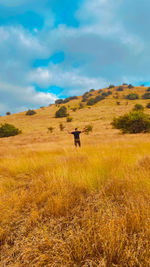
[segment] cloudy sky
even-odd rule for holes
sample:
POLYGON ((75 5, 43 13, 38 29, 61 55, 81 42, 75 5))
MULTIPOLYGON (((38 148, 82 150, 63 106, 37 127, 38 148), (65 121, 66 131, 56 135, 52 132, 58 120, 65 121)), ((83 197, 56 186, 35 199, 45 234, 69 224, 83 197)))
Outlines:
POLYGON ((93 88, 96 89, 102 88, 110 84, 121 84, 125 82, 137 85, 141 83, 150 84, 150 5, 150 0, 40 0, 0 0, 0 114, 3 115, 6 111, 17 112, 31 108, 37 108, 54 102, 56 98, 82 94, 86 91, 93 88))

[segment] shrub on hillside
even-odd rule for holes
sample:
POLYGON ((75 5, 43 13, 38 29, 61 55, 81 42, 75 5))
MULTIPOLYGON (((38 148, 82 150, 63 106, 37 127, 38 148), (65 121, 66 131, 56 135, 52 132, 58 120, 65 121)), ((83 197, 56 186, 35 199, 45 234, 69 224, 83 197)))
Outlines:
POLYGON ((133 100, 139 99, 139 95, 135 93, 130 93, 132 94, 127 94, 129 95, 125 96, 126 99, 133 100))
POLYGON ((150 101, 146 106, 146 108, 150 108, 150 101))
POLYGON ((67 108, 65 106, 61 106, 63 107, 60 107, 58 111, 56 111, 55 116, 56 118, 67 117, 67 108))
POLYGON ((87 103, 87 105, 90 105, 91 106, 95 104, 95 98, 90 98, 87 103))
POLYGON ((29 109, 26 113, 26 115, 32 116, 30 115, 35 115, 37 113, 33 110, 31 110, 29 109))
POLYGON ((148 115, 143 113, 142 111, 132 111, 129 113, 114 119, 112 123, 113 127, 122 131, 122 133, 134 133, 149 132, 150 130, 150 119, 148 115))
POLYGON ((123 91, 124 90, 122 86, 121 86, 117 88, 117 91, 123 91))
POLYGON ((13 125, 6 123, 4 125, 3 123, 0 127, 0 138, 5 137, 13 136, 17 135, 21 133, 21 130, 20 130, 13 125))
POLYGON ((82 96, 82 102, 86 102, 88 100, 89 96, 89 92, 85 92, 82 96))
POLYGON ((60 123, 59 125, 60 131, 63 131, 65 127, 63 124, 64 123, 60 123))
POLYGON ((73 96, 71 97, 65 98, 63 101, 63 103, 68 103, 69 101, 78 99, 78 97, 77 96, 73 96))
POLYGON ((88 92, 94 92, 95 90, 96 89, 92 89, 88 92))
POLYGON ((128 87, 130 89, 131 89, 135 87, 131 84, 129 84, 128 87))
POLYGON ((118 101, 115 103, 118 105, 120 105, 120 102, 118 101))
POLYGON ((109 85, 108 89, 111 89, 115 87, 114 85, 109 85))
POLYGON ((77 108, 78 107, 74 107, 70 109, 74 112, 76 112, 77 108))
POLYGON ((127 86, 128 84, 127 83, 123 83, 123 86, 127 86))
POLYGON ((147 93, 146 93, 143 95, 142 96, 143 99, 150 99, 150 92, 149 92, 147 93))
POLYGON ((68 122, 70 122, 74 119, 71 117, 67 117, 66 120, 68 122))
POLYGON ((62 104, 63 103, 63 99, 57 99, 55 102, 55 104, 62 104))
POLYGON ((91 125, 86 125, 84 129, 84 132, 88 135, 91 131, 92 133, 93 127, 92 125, 91 125))
POLYGON ((54 129, 54 127, 49 127, 48 130, 51 134, 52 133, 54 129))
POLYGON ((11 115, 11 112, 6 112, 6 115, 11 115))
POLYGON ((143 105, 139 104, 135 104, 134 108, 132 109, 135 111, 141 111, 139 110, 143 111, 144 109, 143 105))
POLYGON ((147 91, 149 92, 150 91, 150 87, 148 87, 147 91))
POLYGON ((83 109, 84 107, 83 103, 80 102, 79 105, 79 109, 83 109))

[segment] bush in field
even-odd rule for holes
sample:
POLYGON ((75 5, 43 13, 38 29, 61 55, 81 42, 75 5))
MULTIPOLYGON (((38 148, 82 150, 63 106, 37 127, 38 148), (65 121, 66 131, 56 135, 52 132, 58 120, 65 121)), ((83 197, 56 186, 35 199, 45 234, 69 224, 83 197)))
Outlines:
POLYGON ((95 104, 95 98, 90 98, 87 103, 87 105, 90 105, 91 106, 95 104))
POLYGON ((52 133, 54 129, 54 127, 49 127, 48 130, 51 134, 52 133))
POLYGON ((121 86, 117 88, 117 91, 123 91, 124 90, 122 86, 121 86))
POLYGON ((143 111, 144 109, 143 105, 139 104, 135 104, 134 108, 132 109, 135 111, 141 111, 139 110, 143 111))
POLYGON ((29 109, 26 113, 26 115, 32 116, 30 115, 35 115, 37 113, 33 110, 31 110, 29 109))
POLYGON ((108 89, 111 89, 115 87, 114 85, 109 85, 108 89))
POLYGON ((3 123, 0 127, 0 138, 5 137, 13 136, 17 135, 21 133, 21 130, 20 130, 13 125, 6 123, 4 125, 3 123))
POLYGON ((149 92, 147 93, 146 93, 143 95, 142 96, 143 99, 150 99, 150 92, 149 92))
POLYGON ((84 132, 88 135, 91 131, 92 133, 93 127, 92 125, 91 125, 86 125, 84 129, 84 132))
POLYGON ((63 103, 63 99, 57 99, 55 102, 55 104, 62 104, 63 103))
POLYGON ((131 84, 129 84, 128 87, 130 89, 131 89, 135 87, 131 84))
POLYGON ((63 107, 60 107, 58 111, 56 111, 55 116, 56 118, 67 117, 67 108, 65 106, 61 106, 63 107))
POLYGON ((149 132, 150 130, 150 117, 146 114, 145 114, 141 111, 132 111, 129 113, 114 119, 112 123, 113 127, 122 131, 122 133, 134 133, 149 132))
POLYGON ((11 112, 6 112, 6 115, 11 115, 11 112))
POLYGON ((150 108, 150 101, 146 106, 146 108, 150 108))
POLYGON ((59 125, 60 131, 63 131, 65 128, 66 127, 62 124, 64 123, 60 123, 59 125))
POLYGON ((148 87, 147 91, 149 92, 150 91, 150 87, 148 87))
POLYGON ((77 108, 78 107, 74 107, 70 109, 74 112, 76 112, 77 108))
POLYGON ((118 101, 115 103, 118 105, 120 105, 120 102, 118 101))
POLYGON ((74 119, 71 117, 67 117, 66 120, 68 122, 70 122, 74 119))
POLYGON ((126 99, 133 100, 139 99, 139 95, 135 93, 130 93, 132 94, 127 94, 129 95, 125 96, 126 99))
POLYGON ((95 90, 96 89, 92 89, 88 92, 94 92, 95 90))
POLYGON ((79 105, 79 109, 83 109, 84 107, 83 103, 80 102, 79 105))

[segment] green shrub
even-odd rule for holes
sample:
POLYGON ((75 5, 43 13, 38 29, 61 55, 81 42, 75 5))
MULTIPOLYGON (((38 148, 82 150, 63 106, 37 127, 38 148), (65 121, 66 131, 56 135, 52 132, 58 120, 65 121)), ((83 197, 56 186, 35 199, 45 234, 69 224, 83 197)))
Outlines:
POLYGON ((143 99, 150 99, 150 92, 149 92, 147 93, 146 93, 143 95, 142 96, 143 99))
POLYGON ((123 91, 124 90, 122 86, 121 86, 117 88, 117 91, 123 91))
POLYGON ((80 101, 79 105, 79 109, 85 108, 84 107, 83 102, 82 104, 80 101))
POLYGON ((21 130, 20 130, 14 126, 10 124, 6 123, 4 125, 3 123, 0 127, 0 138, 5 137, 13 136, 17 135, 21 133, 21 130))
POLYGON ((89 96, 89 92, 85 92, 82 96, 82 102, 86 102, 88 100, 89 96))
POLYGON ((70 122, 74 119, 71 117, 67 117, 66 120, 68 122, 70 122))
POLYGON ((90 105, 91 106, 95 104, 95 98, 90 98, 87 103, 87 105, 90 105))
POLYGON ((67 108, 65 106, 61 106, 63 107, 60 107, 58 111, 56 111, 55 116, 56 118, 67 117, 67 108))
POLYGON ((124 133, 134 133, 149 132, 150 130, 150 119, 148 115, 143 113, 142 111, 132 111, 129 113, 114 119, 112 123, 113 127, 121 130, 123 134, 124 133))
POLYGON ((33 110, 31 110, 29 109, 26 113, 26 115, 32 116, 30 115, 35 115, 37 113, 33 110))
POLYGON ((74 112, 76 112, 77 108, 75 107, 74 107, 70 109, 74 112))
POLYGON ((92 125, 91 125, 86 125, 84 129, 84 132, 88 135, 91 131, 92 133, 93 127, 92 125))
POLYGON ((66 127, 62 124, 64 123, 60 123, 59 125, 60 131, 63 131, 65 128, 66 127))
POLYGON ((96 89, 92 89, 88 92, 94 92, 95 90, 96 89))
POLYGON ((131 89, 135 87, 131 84, 129 84, 128 87, 130 89, 131 89))
POLYGON ((135 93, 130 93, 132 94, 127 94, 129 95, 125 96, 126 99, 133 100, 139 99, 139 95, 135 93))
POLYGON ((111 89, 115 87, 114 85, 109 85, 108 89, 111 89))
POLYGON ((146 106, 146 108, 150 108, 150 101, 146 106))
POLYGON ((63 99, 57 99, 55 102, 55 104, 62 104, 63 103, 63 99))
POLYGON ((54 129, 54 127, 49 127, 48 130, 51 134, 52 133, 54 129))
POLYGON ((134 108, 132 109, 135 111, 139 111, 139 110, 143 111, 144 109, 143 105, 139 104, 135 104, 134 108))

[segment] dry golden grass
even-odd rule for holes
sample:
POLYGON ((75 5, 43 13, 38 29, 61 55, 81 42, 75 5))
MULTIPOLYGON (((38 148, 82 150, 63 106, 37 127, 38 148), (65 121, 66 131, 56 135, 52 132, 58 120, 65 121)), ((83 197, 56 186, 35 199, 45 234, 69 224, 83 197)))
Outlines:
MULTIPOLYGON (((97 266, 110 267, 114 266, 123 267, 150 267, 150 147, 149 134, 127 135, 121 135, 118 131, 111 128, 110 123, 114 115, 122 114, 131 109, 136 102, 145 104, 149 101, 140 100, 132 101, 125 105, 125 100, 121 99, 121 106, 116 106, 116 100, 110 97, 90 109, 86 108, 71 113, 74 119, 72 123, 66 123, 64 119, 53 119, 56 106, 38 110, 36 116, 28 117, 23 114, 17 114, 2 118, 0 120, 10 122, 23 129, 23 134, 19 136, 1 139, 0 146, 0 245, 1 253, 0 266, 19 267, 80 267, 97 266), (94 127, 93 133, 88 136, 82 134, 82 149, 74 149, 72 142, 72 137, 59 130, 59 122, 63 120, 68 130, 76 126, 82 127, 91 122, 94 127), (51 134, 46 131, 48 126, 55 126, 55 131, 51 134)), ((73 101, 70 106, 77 105, 77 101, 73 101)), ((146 90, 139 87, 141 94, 146 90)))

